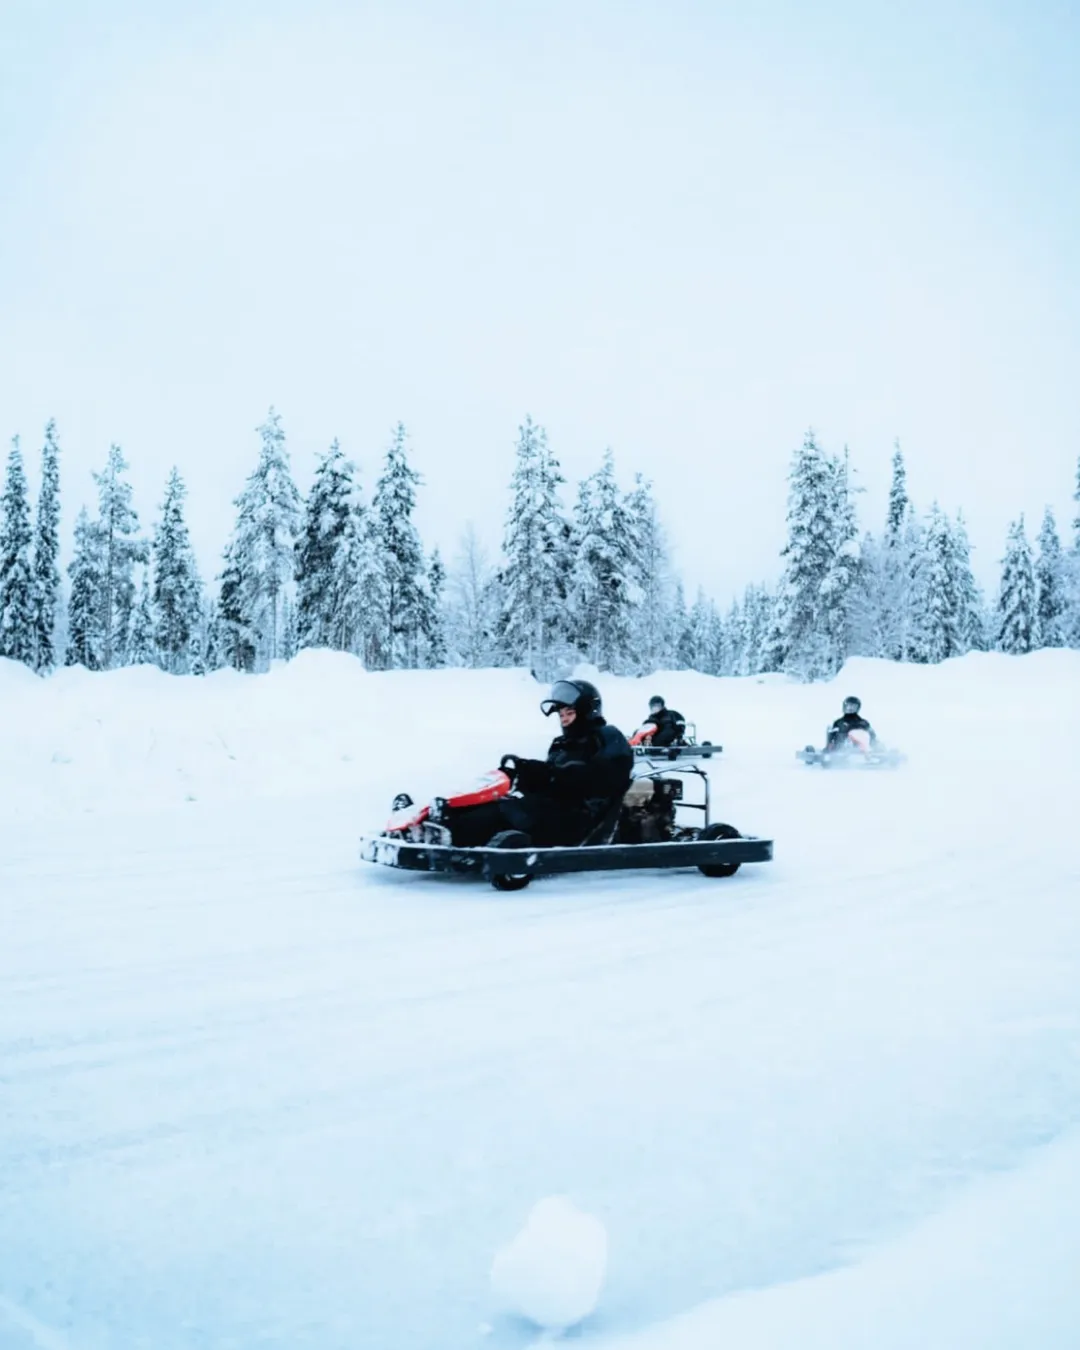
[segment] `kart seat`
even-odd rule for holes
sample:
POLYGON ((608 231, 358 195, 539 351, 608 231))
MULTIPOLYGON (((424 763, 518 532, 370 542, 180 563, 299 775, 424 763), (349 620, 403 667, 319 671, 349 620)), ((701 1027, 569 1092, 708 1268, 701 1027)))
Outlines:
POLYGON ((624 794, 614 799, 603 814, 587 833, 582 841, 582 846, 610 844, 614 837, 624 805, 624 794))

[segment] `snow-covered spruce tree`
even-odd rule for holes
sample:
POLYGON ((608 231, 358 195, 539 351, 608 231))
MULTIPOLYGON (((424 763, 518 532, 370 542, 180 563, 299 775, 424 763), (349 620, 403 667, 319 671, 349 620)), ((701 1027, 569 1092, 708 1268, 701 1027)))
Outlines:
POLYGON ((424 552, 413 518, 420 475, 408 463, 406 428, 400 422, 394 430, 374 496, 372 505, 375 564, 381 583, 373 605, 374 654, 379 668, 415 667, 419 666, 424 612, 424 552))
POLYGON ((138 599, 131 618, 128 648, 125 654, 125 664, 133 666, 158 664, 159 651, 155 636, 155 621, 148 567, 141 568, 141 578, 138 588, 138 599))
POLYGON ((1037 596, 1037 614, 1040 645, 1044 647, 1060 647, 1066 644, 1067 588, 1068 583, 1066 563, 1052 510, 1046 507, 1038 539, 1039 550, 1035 568, 1037 596))
POLYGON ((19 439, 15 437, 9 454, 3 496, 0 500, 0 655, 33 666, 36 650, 34 622, 32 561, 31 556, 32 532, 26 479, 19 439))
POLYGON ((628 545, 635 596, 632 614, 632 643, 636 672, 646 674, 659 668, 666 662, 667 642, 667 617, 672 588, 668 546, 653 494, 652 484, 637 473, 634 485, 625 501, 628 545))
POLYGON ((846 462, 823 454, 810 431, 794 457, 789 478, 788 542, 782 552, 785 568, 779 592, 773 655, 781 659, 784 671, 803 680, 825 679, 836 673, 846 655, 849 601, 857 560, 854 518, 846 462))
POLYGON ((297 639, 299 647, 340 647, 344 637, 337 609, 340 601, 338 587, 355 489, 355 466, 345 457, 336 438, 328 450, 320 457, 305 508, 303 528, 296 545, 297 639))
POLYGON ((736 599, 732 603, 722 622, 718 645, 719 657, 717 673, 726 676, 741 676, 748 673, 747 662, 745 617, 742 604, 736 599))
POLYGON ((929 663, 938 663, 967 649, 962 638, 952 572, 952 546, 950 522, 935 501, 929 514, 924 538, 923 583, 919 597, 919 610, 916 616, 915 630, 919 638, 915 652, 917 659, 929 663))
POLYGON ((71 585, 68 607, 68 633, 65 661, 66 666, 82 665, 89 670, 103 669, 103 631, 102 608, 103 586, 103 552, 98 523, 90 519, 85 506, 79 512, 74 531, 74 556, 68 567, 71 585))
POLYGON ((861 490, 853 487, 848 448, 845 444, 842 456, 831 458, 832 474, 831 502, 833 557, 822 590, 825 620, 830 643, 832 666, 838 671, 850 653, 852 646, 852 612, 857 603, 866 599, 861 592, 871 579, 861 571, 854 493, 861 490))
POLYGON ((222 572, 219 578, 220 587, 216 610, 215 641, 213 645, 215 663, 246 673, 254 673, 258 656, 257 635, 251 627, 246 599, 247 592, 244 575, 231 545, 225 552, 222 572))
POLYGON ((59 490, 59 447, 57 442, 55 422, 50 419, 45 430, 45 439, 41 457, 41 484, 38 499, 33 542, 33 615, 34 645, 33 664, 36 670, 43 674, 53 670, 57 663, 57 625, 60 607, 59 534, 60 509, 59 490))
POLYGON ((425 643, 424 664, 430 669, 444 669, 449 663, 449 647, 447 635, 447 602, 446 597, 447 573, 437 546, 433 552, 428 569, 426 583, 427 610, 424 626, 424 639, 425 643))
POLYGON ((962 511, 958 513, 950 527, 949 540, 949 576, 955 604, 956 622, 961 654, 971 650, 983 650, 986 646, 985 617, 985 600, 975 578, 971 562, 971 547, 962 511))
MULTIPOLYGON (((222 630, 217 600, 210 600, 207 606, 204 629, 205 635, 203 660, 206 672, 212 672, 223 668, 228 664, 224 656, 222 630)), ((193 658, 193 673, 205 673, 194 670, 194 655, 193 658)))
POLYGON ((257 428, 261 443, 258 462, 236 502, 237 516, 229 548, 230 584, 239 586, 235 596, 230 594, 227 619, 223 595, 221 608, 223 620, 235 630, 239 623, 247 632, 239 647, 232 643, 229 663, 233 665, 250 643, 255 649, 254 665, 240 664, 237 669, 267 669, 270 662, 278 657, 282 633, 282 606, 294 573, 296 539, 300 525, 303 502, 292 478, 280 415, 271 407, 266 422, 257 428))
POLYGON ((881 655, 896 661, 910 660, 912 654, 913 560, 910 550, 914 539, 911 528, 913 509, 907 492, 906 467, 898 440, 894 445, 891 483, 885 529, 878 556, 877 645, 881 655))
POLYGON ((160 518, 155 528, 152 548, 153 578, 152 592, 154 633, 158 660, 164 670, 174 674, 185 673, 189 667, 192 640, 201 618, 201 584, 184 514, 186 488, 175 466, 168 477, 160 518))
POLYGON ((296 610, 291 597, 287 593, 282 601, 281 636, 279 642, 279 658, 289 662, 298 652, 298 635, 296 610))
POLYGON ((548 445, 545 430, 527 418, 519 430, 515 466, 511 481, 512 502, 503 543, 505 561, 500 573, 503 608, 500 627, 508 658, 512 664, 525 664, 543 678, 552 674, 553 653, 562 646, 566 630, 564 606, 568 527, 561 513, 558 490, 564 481, 557 462, 548 445))
POLYGON ((600 669, 622 674, 632 668, 632 609, 638 593, 632 577, 635 562, 631 550, 631 521, 616 483, 612 450, 606 450, 599 470, 581 481, 573 519, 569 584, 569 608, 572 639, 581 654, 600 669))
POLYGON ((767 647, 773 609, 772 598, 765 586, 748 585, 744 593, 742 607, 745 674, 754 675, 764 672, 770 668, 767 662, 767 647))
POLYGON ((496 635, 501 607, 496 575, 472 522, 466 525, 448 580, 447 591, 447 613, 448 643, 452 653, 460 663, 469 668, 482 668, 499 664, 498 644, 496 635))
POLYGON ((859 546, 856 580, 849 605, 849 655, 878 658, 884 654, 881 627, 884 558, 882 541, 869 532, 863 536, 859 546))
POLYGON ((359 655, 368 669, 379 668, 382 662, 381 619, 386 607, 384 571, 378 566, 372 518, 356 490, 351 502, 341 546, 337 551, 331 585, 333 596, 332 610, 334 621, 330 644, 334 648, 359 655))
POLYGON ((202 676, 207 674, 208 668, 206 653, 207 642, 205 637, 206 623, 204 617, 200 614, 199 620, 192 633, 189 649, 189 673, 194 676, 202 676))
POLYGON ((997 645, 999 650, 1011 654, 1025 654, 1039 646, 1036 576, 1032 551, 1025 533, 1023 515, 1010 526, 1005 557, 1002 566, 1002 574, 998 605, 998 626, 997 645))
POLYGON ((109 670, 125 661, 128 648, 131 619, 136 597, 134 574, 136 564, 147 562, 148 547, 138 534, 138 517, 132 505, 132 488, 122 477, 128 467, 119 447, 112 445, 104 471, 93 475, 98 487, 99 503, 97 530, 101 553, 101 570, 100 635, 102 668, 109 670))

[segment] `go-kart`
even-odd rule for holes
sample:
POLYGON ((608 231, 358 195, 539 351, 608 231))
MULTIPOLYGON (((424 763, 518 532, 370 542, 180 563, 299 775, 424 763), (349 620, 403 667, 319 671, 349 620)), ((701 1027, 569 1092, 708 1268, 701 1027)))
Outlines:
POLYGON ((615 802, 577 845, 538 847, 522 832, 508 829, 497 834, 481 847, 454 846, 447 820, 451 810, 497 801, 512 791, 511 777, 500 769, 484 775, 472 789, 419 807, 404 794, 394 799, 394 811, 381 833, 361 839, 360 859, 401 869, 481 876, 502 892, 523 889, 535 876, 584 871, 695 867, 708 877, 730 877, 745 863, 764 862, 773 857, 773 841, 740 834, 732 825, 711 821, 709 778, 700 768, 690 765, 665 771, 637 772, 623 797, 615 802), (683 788, 694 779, 702 785, 701 801, 687 801, 683 788), (680 819, 686 813, 694 813, 694 824, 680 819))
POLYGON ((866 770, 898 767, 904 760, 904 756, 898 751, 886 748, 876 741, 865 730, 857 729, 849 732, 844 740, 821 750, 809 745, 796 753, 796 758, 808 765, 821 767, 866 770))
POLYGON ((647 740, 632 746, 635 758, 653 761, 670 761, 697 759, 707 759, 722 753, 723 747, 708 741, 697 742, 695 724, 687 723, 684 735, 680 741, 670 745, 654 746, 647 740))

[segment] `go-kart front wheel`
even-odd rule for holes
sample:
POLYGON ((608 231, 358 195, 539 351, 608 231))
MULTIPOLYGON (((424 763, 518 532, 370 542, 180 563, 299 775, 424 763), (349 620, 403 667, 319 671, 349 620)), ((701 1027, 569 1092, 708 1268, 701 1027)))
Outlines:
MULTIPOLYGON (((742 837, 739 831, 734 827, 728 824, 717 822, 706 826, 697 838, 701 841, 724 839, 738 839, 742 837)), ((741 864, 737 863, 713 863, 709 864, 699 864, 699 871, 707 877, 716 878, 724 878, 732 876, 738 871, 741 864)))
MULTIPOLYGON (((487 847, 493 849, 516 849, 529 848, 532 842, 528 835, 516 830, 506 830, 498 833, 490 839, 487 847)), ((528 873, 522 874, 496 874, 491 876, 491 883, 494 888, 503 892, 510 892, 520 890, 526 887, 532 879, 528 873)))

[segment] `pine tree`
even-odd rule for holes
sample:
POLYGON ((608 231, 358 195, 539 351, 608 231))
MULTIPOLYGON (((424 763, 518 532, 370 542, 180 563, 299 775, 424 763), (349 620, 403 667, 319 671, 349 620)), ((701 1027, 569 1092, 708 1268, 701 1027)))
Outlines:
POLYGON ((302 500, 292 479, 281 418, 271 406, 267 421, 257 429, 261 442, 258 462, 236 502, 237 518, 229 548, 229 582, 228 617, 223 593, 221 604, 222 619, 231 629, 229 663, 240 669, 265 669, 279 654, 282 632, 282 607, 295 570, 295 545, 302 513, 302 500), (247 649, 254 646, 254 662, 247 664, 247 649))
POLYGON ((375 652, 378 663, 383 669, 418 665, 424 613, 423 584, 424 562, 422 545, 412 518, 416 503, 416 488, 422 479, 408 462, 406 430, 400 422, 394 430, 373 500, 373 537, 376 551, 375 564, 382 581, 376 598, 379 607, 374 616, 375 652))
MULTIPOLYGON (((223 635, 218 604, 214 599, 208 603, 205 619, 205 649, 203 660, 206 673, 222 669, 227 663, 223 649, 223 635)), ((195 658, 193 653, 193 674, 205 673, 194 669, 195 658)))
POLYGON ((41 674, 51 671, 57 663, 56 634, 60 603, 59 538, 60 505, 59 496, 59 448, 57 443, 55 422, 51 419, 46 427, 41 459, 41 485, 38 499, 33 548, 33 590, 34 666, 41 674))
POLYGON ((805 680, 823 679, 836 673, 845 654, 843 649, 847 628, 847 603, 857 555, 853 534, 854 520, 846 478, 846 465, 824 454, 809 431, 800 450, 794 456, 789 481, 788 542, 782 553, 786 563, 778 604, 774 650, 788 673, 805 680))
POLYGON ((916 525, 914 509, 907 493, 905 464, 898 440, 894 445, 893 472, 884 537, 877 558, 878 582, 876 636, 875 645, 882 656, 895 661, 911 660, 916 639, 912 627, 912 616, 916 601, 915 584, 919 563, 917 553, 922 541, 916 525))
POLYGON ((19 441, 16 436, 9 454, 0 522, 0 655, 33 666, 36 653, 31 552, 32 534, 27 485, 19 441))
POLYGON ((148 569, 143 567, 138 592, 138 599, 132 615, 128 648, 126 654, 126 664, 133 666, 158 664, 158 646, 155 639, 155 625, 148 569))
POLYGON ((342 644, 342 627, 337 609, 341 599, 338 588, 355 490, 355 467, 344 455, 336 439, 320 458, 305 509, 303 530, 297 544, 296 568, 297 598, 297 640, 300 647, 336 647, 342 644))
POLYGON ((282 606, 282 635, 279 644, 279 659, 290 662, 299 650, 298 624, 296 610, 290 597, 286 594, 282 606))
POLYGON ((145 542, 138 537, 138 517, 132 505, 132 488, 122 477, 128 466, 119 447, 112 445, 104 471, 93 475, 99 491, 99 510, 97 529, 101 550, 101 567, 100 644, 102 668, 110 669, 124 661, 128 646, 131 620, 135 602, 134 568, 136 564, 147 562, 148 552, 145 542))
POLYGON ((1064 646, 1066 641, 1067 583, 1066 563, 1052 510, 1046 507, 1038 539, 1039 551, 1035 567, 1038 629, 1040 646, 1052 648, 1064 646))
POLYGON ((194 676, 202 676, 206 674, 209 668, 207 658, 204 649, 207 645, 204 636, 205 622, 201 616, 192 633, 189 650, 189 673, 194 676))
POLYGON ((465 528, 448 580, 448 643, 454 655, 466 667, 476 669, 498 664, 500 657, 496 635, 501 605, 496 576, 471 521, 465 528))
POLYGON ((500 575, 504 606, 501 627, 509 659, 516 664, 524 663, 540 675, 549 675, 553 657, 563 641, 566 628, 562 603, 564 597, 568 527, 561 514, 558 493, 564 481, 557 462, 548 445, 545 430, 528 418, 519 430, 515 467, 511 481, 512 502, 504 540, 505 564, 500 575))
POLYGON ((971 546, 962 512, 958 514, 949 531, 949 569, 950 584, 954 598, 959 649, 957 654, 985 648, 985 601, 975 578, 971 563, 971 546))
POLYGON ((621 674, 631 666, 632 607, 637 591, 632 575, 634 560, 630 551, 631 522, 615 481, 613 453, 607 449, 600 469, 580 483, 574 518, 569 586, 570 629, 576 646, 596 667, 621 674))
POLYGON ((917 657, 924 662, 937 663, 960 653, 963 647, 959 629, 956 599, 952 588, 950 527, 947 517, 935 501, 931 509, 925 534, 924 579, 916 628, 918 635, 917 657))
POLYGON ((168 479, 160 518, 155 529, 152 551, 153 569, 153 608, 154 636, 159 660, 166 671, 175 674, 184 673, 188 667, 192 637, 199 622, 201 609, 201 585, 183 508, 187 490, 175 466, 168 479))
POLYGON ((386 610, 385 574, 378 564, 372 519, 358 495, 354 494, 332 580, 334 628, 331 634, 330 646, 359 655, 369 669, 380 668, 383 658, 381 641, 381 617, 386 610))
POLYGON ((253 631, 249 621, 244 577, 232 547, 225 552, 216 612, 215 642, 214 646, 215 662, 242 672, 251 673, 255 671, 258 655, 257 634, 253 631))
POLYGON ((667 614, 671 596, 671 570, 666 539, 653 495, 652 484, 638 474, 633 488, 626 498, 627 539, 633 589, 633 606, 631 618, 634 667, 638 673, 652 673, 667 660, 667 614))
POLYGON ((857 523, 853 497, 856 490, 852 484, 848 449, 845 445, 842 458, 831 458, 832 480, 830 485, 829 510, 832 520, 832 559, 821 589, 824 617, 830 645, 830 666, 837 671, 852 651, 852 610, 865 600, 861 590, 869 580, 861 570, 857 523))
POLYGON ((445 595, 447 576, 438 547, 433 552, 428 570, 424 598, 424 618, 423 625, 424 647, 424 665, 430 669, 441 669, 448 665, 448 653, 446 603, 445 595))
POLYGON ((1003 567, 998 606, 998 649, 1009 654, 1023 654, 1031 651, 1039 645, 1038 624, 1037 589, 1033 556, 1024 529, 1024 519, 1022 515, 1010 528, 1003 567))
POLYGON ((81 665, 90 671, 103 669, 103 632, 102 609, 104 561, 99 525, 91 520, 85 507, 79 512, 74 531, 74 556, 67 570, 72 580, 68 609, 68 636, 65 660, 67 666, 81 665))
POLYGON ((756 675, 770 669, 767 660, 768 640, 774 602, 765 587, 749 585, 744 593, 742 609, 743 613, 744 657, 745 674, 756 675))

